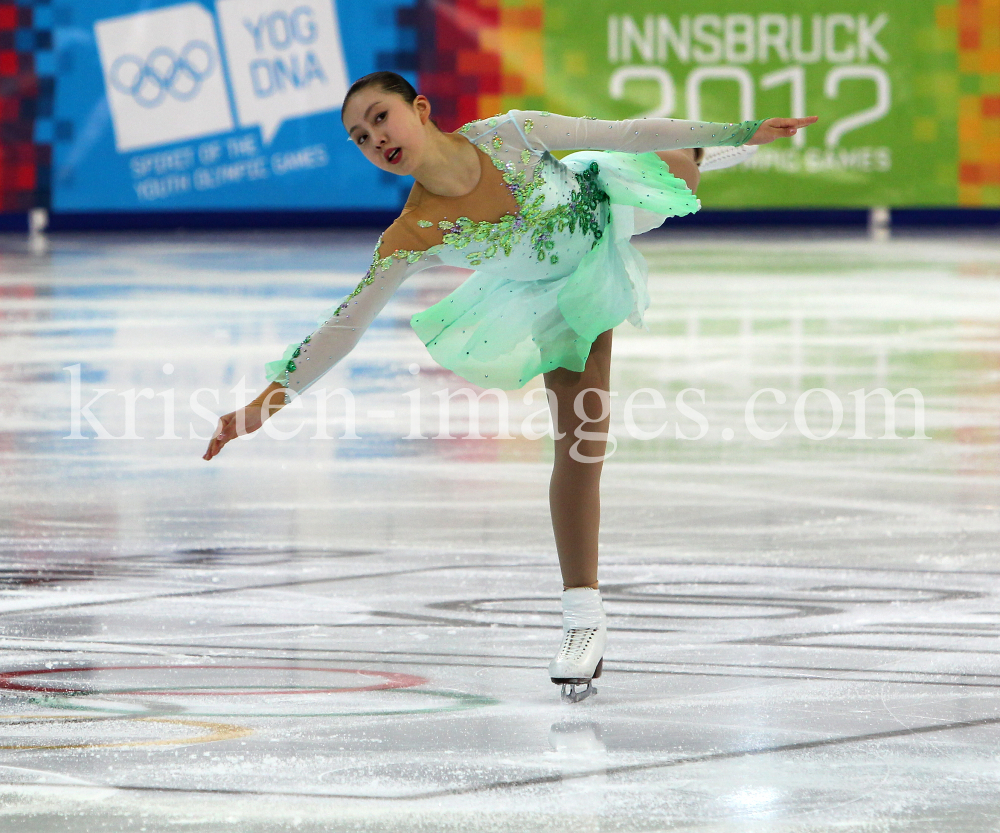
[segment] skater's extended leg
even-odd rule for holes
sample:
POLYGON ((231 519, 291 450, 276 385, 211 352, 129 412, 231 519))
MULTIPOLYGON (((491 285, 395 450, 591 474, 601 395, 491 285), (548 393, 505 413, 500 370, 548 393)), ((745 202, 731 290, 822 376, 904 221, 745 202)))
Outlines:
POLYGON ((597 585, 598 545, 600 518, 600 481, 610 421, 610 366, 612 330, 607 330, 594 341, 583 372, 558 368, 545 374, 545 385, 554 394, 555 454, 550 489, 551 516, 564 586, 561 596, 563 635, 561 646, 549 666, 549 678, 561 687, 562 700, 575 703, 597 693, 591 682, 601 674, 607 638, 606 617, 597 585))
POLYGON ((700 180, 700 171, 695 161, 697 152, 701 152, 701 148, 695 149, 685 149, 655 152, 659 157, 666 163, 671 173, 684 181, 693 193, 696 189, 700 180))
POLYGON ((555 440, 555 456, 549 494, 552 521, 564 588, 598 587, 598 543, 600 519, 600 479, 607 442, 606 438, 610 423, 610 398, 609 394, 612 329, 597 336, 582 372, 558 368, 544 374, 545 386, 555 394, 556 408, 553 420, 563 438, 555 440), (601 435, 604 439, 580 439, 580 434, 601 435), (584 393, 589 388, 598 389, 584 393))

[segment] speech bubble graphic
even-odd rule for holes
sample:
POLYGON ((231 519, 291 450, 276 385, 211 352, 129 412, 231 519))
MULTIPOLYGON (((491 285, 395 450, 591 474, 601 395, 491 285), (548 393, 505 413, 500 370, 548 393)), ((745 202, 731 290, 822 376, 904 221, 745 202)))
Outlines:
POLYGON ((259 125, 263 142, 269 145, 285 119, 338 109, 348 88, 347 72, 334 0, 218 0, 216 7, 227 56, 227 62, 239 120, 243 126, 259 125))
POLYGON ((123 152, 231 130, 234 127, 212 15, 198 3, 188 2, 156 10, 99 20, 94 27, 114 129, 117 151, 123 152))

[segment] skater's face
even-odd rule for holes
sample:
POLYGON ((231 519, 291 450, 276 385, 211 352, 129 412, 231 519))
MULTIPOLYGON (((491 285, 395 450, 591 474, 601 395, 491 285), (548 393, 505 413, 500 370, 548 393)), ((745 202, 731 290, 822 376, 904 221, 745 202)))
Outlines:
POLYGON ((342 111, 342 119, 351 139, 368 159, 380 169, 402 175, 410 174, 419 164, 426 141, 431 109, 427 97, 419 96, 410 104, 397 94, 384 91, 376 85, 370 85, 350 97, 342 111))

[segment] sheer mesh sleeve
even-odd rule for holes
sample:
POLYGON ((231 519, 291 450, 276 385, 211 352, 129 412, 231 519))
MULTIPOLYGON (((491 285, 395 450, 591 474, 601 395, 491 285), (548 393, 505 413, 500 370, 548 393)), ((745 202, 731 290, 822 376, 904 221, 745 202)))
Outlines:
POLYGON ((534 150, 608 150, 635 153, 697 147, 742 145, 753 136, 765 119, 731 124, 663 118, 649 118, 614 121, 563 116, 536 111, 513 111, 509 112, 527 144, 534 150))
MULTIPOLYGON (((370 268, 357 287, 338 304, 327 309, 317 321, 319 327, 300 342, 289 344, 281 359, 264 364, 269 383, 275 381, 300 395, 354 348, 368 328, 406 278, 418 271, 439 264, 439 258, 420 252, 399 250, 385 239, 394 241, 388 230, 379 239, 370 268)), ((291 392, 285 392, 285 405, 291 402, 291 392)))

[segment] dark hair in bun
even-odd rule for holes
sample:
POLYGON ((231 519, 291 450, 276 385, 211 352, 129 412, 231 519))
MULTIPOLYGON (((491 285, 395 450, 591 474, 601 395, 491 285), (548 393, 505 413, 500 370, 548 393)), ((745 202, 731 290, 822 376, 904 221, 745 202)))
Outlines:
POLYGON ((377 86, 386 92, 400 96, 407 104, 412 104, 418 94, 416 90, 407 80, 397 73, 389 71, 378 71, 366 75, 360 78, 353 83, 345 95, 341 108, 342 114, 348 100, 358 92, 370 86, 377 86))

